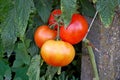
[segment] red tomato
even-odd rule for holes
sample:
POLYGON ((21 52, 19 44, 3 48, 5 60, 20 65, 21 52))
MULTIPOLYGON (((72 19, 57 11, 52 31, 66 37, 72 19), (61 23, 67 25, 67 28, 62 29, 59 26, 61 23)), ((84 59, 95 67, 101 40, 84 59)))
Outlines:
POLYGON ((39 48, 43 45, 44 42, 51 39, 55 39, 57 34, 58 33, 54 30, 52 30, 46 25, 41 25, 43 26, 39 26, 36 30, 34 35, 34 39, 36 44, 39 48))
POLYGON ((44 61, 48 64, 52 66, 65 66, 71 63, 74 58, 75 54, 75 52, 74 48, 70 43, 62 41, 49 40, 45 42, 41 48, 41 52, 40 53, 44 61))
MULTIPOLYGON (((48 24, 51 25, 56 24, 58 22, 56 20, 61 14, 62 13, 60 9, 55 9, 55 11, 54 9, 50 15, 49 19, 48 20, 48 24)), ((57 26, 57 24, 55 27, 56 30, 57 26)))
POLYGON ((60 29, 60 36, 62 40, 68 42, 72 44, 76 44, 80 42, 84 37, 86 34, 88 30, 88 24, 86 20, 82 15, 78 14, 73 14, 71 21, 68 27, 65 29, 63 25, 60 29))

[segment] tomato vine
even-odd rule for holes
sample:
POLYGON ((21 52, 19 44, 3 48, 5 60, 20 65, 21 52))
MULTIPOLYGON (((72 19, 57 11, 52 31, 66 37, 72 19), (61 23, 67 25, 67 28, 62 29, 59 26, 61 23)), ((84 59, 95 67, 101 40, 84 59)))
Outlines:
MULTIPOLYGON (((81 63, 79 63, 81 59, 81 54, 78 53, 82 53, 81 48, 81 41, 85 41, 91 27, 94 21, 96 16, 100 16, 99 18, 104 26, 108 28, 112 21, 113 20, 114 12, 116 8, 119 4, 118 0, 113 0, 108 1, 100 0, 96 1, 80 0, 1 0, 0 3, 0 72, 0 80, 19 80, 17 79, 24 80, 46 80, 44 79, 53 80, 62 80, 60 79, 66 80, 70 80, 70 79, 74 80, 78 80, 80 77, 80 71, 81 67, 77 65, 81 65, 81 63), (58 67, 54 67, 50 66, 45 63, 40 55, 40 52, 42 45, 46 41, 44 36, 42 35, 45 34, 51 36, 46 40, 50 39, 55 40, 56 37, 58 37, 59 41, 64 40, 64 43, 68 42, 62 37, 65 36, 64 38, 68 37, 71 39, 68 40, 74 40, 77 38, 70 38, 71 36, 72 35, 67 35, 67 32, 65 29, 70 28, 69 27, 69 25, 72 19, 73 14, 79 14, 86 17, 93 18, 93 20, 90 25, 87 33, 85 30, 84 38, 83 40, 83 36, 80 41, 79 41, 73 45, 75 50, 76 54, 73 61, 68 65, 61 68, 61 74, 56 74, 58 70, 58 67), (56 9, 60 9, 61 11, 57 17, 58 17, 58 21, 54 23, 49 22, 49 18, 51 13, 56 9), (48 27, 46 32, 41 33, 40 37, 38 38, 39 35, 37 35, 37 39, 34 37, 37 29, 42 28, 42 25, 46 25, 48 27), (65 30, 64 34, 62 34, 61 29, 63 25, 66 28, 63 30, 65 30), (56 27, 53 29, 51 29, 52 25, 56 27), (57 34, 56 28, 59 30, 57 34), (60 26, 58 28, 56 26, 56 25, 60 26)), ((97 79, 97 71, 95 71, 96 77, 97 79)), ((52 19, 53 20, 55 16, 53 16, 52 19)), ((78 34, 76 37, 80 37, 78 34)), ((91 49, 90 47, 89 45, 89 49, 91 49)), ((62 51, 63 49, 59 50, 62 51)), ((72 30, 75 31, 75 29, 72 30)))

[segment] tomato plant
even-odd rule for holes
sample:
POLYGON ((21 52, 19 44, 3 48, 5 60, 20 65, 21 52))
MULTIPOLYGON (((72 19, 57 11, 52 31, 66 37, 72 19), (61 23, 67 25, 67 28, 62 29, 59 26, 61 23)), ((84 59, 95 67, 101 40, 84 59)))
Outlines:
POLYGON ((84 37, 86 34, 88 30, 88 24, 86 20, 82 15, 78 14, 73 14, 71 21, 67 28, 65 30, 64 26, 61 26, 62 23, 64 23, 61 19, 58 18, 60 17, 62 13, 60 9, 55 9, 55 11, 54 9, 50 15, 49 20, 48 18, 48 23, 51 25, 55 25, 55 29, 56 29, 58 25, 56 25, 56 23, 60 25, 61 29, 60 27, 60 35, 61 39, 68 42, 72 44, 76 44, 80 42, 84 37), (58 21, 60 20, 61 22, 58 21))
POLYGON ((60 35, 61 39, 68 42, 72 44, 76 44, 80 42, 82 40, 86 34, 88 30, 88 24, 86 20, 82 15, 78 14, 73 14, 71 21, 67 28, 65 29, 63 25, 60 29, 60 35))
POLYGON ((51 39, 55 39, 57 34, 58 33, 54 30, 52 30, 46 25, 41 25, 43 26, 39 26, 36 30, 34 34, 34 38, 36 45, 40 48, 45 41, 51 39))
POLYGON ((73 47, 70 43, 62 41, 49 40, 45 42, 41 48, 41 53, 40 53, 44 61, 48 64, 54 66, 65 66, 72 62, 72 60, 73 60, 75 55, 75 51, 73 47))
MULTIPOLYGON (((83 37, 78 34, 78 33, 82 33, 86 30, 84 30, 73 32, 79 27, 72 26, 74 22, 78 24, 79 22, 82 23, 78 25, 83 25, 84 20, 79 20, 79 18, 77 15, 77 19, 72 20, 71 19, 73 14, 77 12, 82 14, 89 18, 88 21, 92 20, 92 24, 90 22, 90 26, 93 24, 94 20, 96 20, 95 22, 97 26, 92 28, 92 34, 99 32, 99 34, 104 34, 102 35, 97 35, 98 37, 99 38, 93 40, 93 35, 91 37, 87 37, 93 41, 95 40, 95 46, 96 53, 100 54, 100 55, 95 54, 95 57, 99 58, 105 57, 101 55, 107 51, 108 54, 111 48, 112 50, 112 47, 118 47, 118 45, 114 45, 107 49, 108 47, 103 48, 103 43, 106 42, 105 40, 109 40, 112 36, 116 38, 117 39, 119 39, 119 34, 113 35, 114 31, 119 32, 119 6, 120 0, 105 0, 107 1, 101 0, 0 0, 0 80, 62 80, 83 80, 83 79, 79 77, 82 76, 87 73, 81 73, 84 72, 83 65, 85 64, 80 64, 85 62, 80 58, 84 59, 83 55, 82 55, 78 53, 82 53, 82 49, 81 42, 74 46, 76 54, 76 55, 73 61, 67 66, 62 67, 61 72, 61 74, 57 74, 58 67, 54 67, 49 65, 46 65, 46 63, 43 63, 43 60, 39 54, 39 49, 46 40, 53 39, 55 39, 56 34, 57 34, 55 30, 51 31, 50 26, 48 29, 48 25, 54 26, 56 30, 57 26, 56 24, 60 23, 61 31, 61 39, 64 40, 63 42, 68 40, 68 41, 76 44, 79 38, 83 37), (70 23, 70 24, 66 29, 65 31, 63 27, 61 27, 61 25, 65 26, 62 24, 68 25, 70 23), (107 38, 98 40, 101 36, 107 38), (101 45, 96 45, 96 44, 100 41, 104 42, 99 44, 101 45), (100 48, 101 50, 100 52, 98 51, 96 47, 100 48), (104 29, 103 25, 108 28, 109 29, 104 29), (110 38, 109 36, 106 32, 110 32, 110 38), (102 28, 102 31, 95 31, 94 33, 94 30, 101 30, 102 28), (100 18, 95 18, 95 16, 93 15, 95 15, 100 18), (73 34, 77 36, 77 38, 72 36, 74 35, 73 34), (42 26, 38 26, 40 25, 44 25, 44 27, 42 26), (111 23, 111 28, 109 28, 111 23), (111 21, 114 19, 114 22, 111 21), (60 21, 63 20, 63 22, 60 21), (61 14, 62 11, 62 16, 61 14), (116 15, 115 17, 113 16, 116 15), (113 27, 116 26, 115 28, 113 27)), ((102 76, 101 80, 110 80, 110 79, 114 80, 120 78, 116 74, 114 77, 114 75, 110 77, 111 74, 109 74, 107 79, 105 79, 107 75, 102 76), (115 79, 111 78, 116 77, 115 79)), ((103 69, 109 70, 104 73, 112 73, 110 71, 114 70, 116 72, 112 72, 115 74, 119 72, 113 69, 115 67, 109 67, 110 69, 111 70, 105 69, 108 67, 103 65, 103 69)), ((61 64, 66 62, 69 61, 65 59, 65 60, 60 63, 61 64)), ((114 56, 112 61, 115 62, 114 60, 119 61, 119 60, 114 59, 114 58, 117 58, 114 56)), ((59 53, 60 52, 65 51, 63 47, 62 50, 57 52, 59 53)), ((103 60, 102 59, 101 63, 108 63, 103 60)), ((57 47, 52 49, 51 52, 53 51, 60 46, 57 47)), ((100 76, 103 74, 100 70, 100 76)), ((118 41, 119 44, 119 40, 112 40, 114 41, 118 41)), ((60 41, 54 41, 57 43, 60 41)), ((92 45, 88 45, 89 48, 92 45)), ((65 57, 68 54, 64 54, 65 57)), ((96 62, 100 63, 99 62, 98 59, 96 62)), ((120 64, 115 64, 115 65, 119 65, 120 64)), ((58 27, 58 31, 59 33, 59 29, 58 27)), ((117 51, 113 51, 111 52, 115 52, 117 51)), ((117 57, 117 53, 115 54, 117 57)), ((94 75, 94 79, 96 79, 94 75)), ((82 27, 81 29, 85 28, 82 27)), ((95 71, 94 68, 93 71, 95 71)), ((99 65, 98 68, 99 70, 99 65)))

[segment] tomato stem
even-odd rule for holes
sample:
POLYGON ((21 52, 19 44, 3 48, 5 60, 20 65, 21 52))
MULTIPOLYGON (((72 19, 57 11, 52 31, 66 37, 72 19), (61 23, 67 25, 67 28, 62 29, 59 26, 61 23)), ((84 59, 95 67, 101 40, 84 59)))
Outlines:
POLYGON ((42 66, 44 62, 44 60, 41 60, 40 66, 42 66))
POLYGON ((57 35, 56 40, 60 40, 60 26, 61 25, 57 24, 58 25, 57 30, 57 35))
POLYGON ((61 73, 61 67, 59 67, 58 70, 57 74, 60 75, 61 73))
MULTIPOLYGON (((89 45, 87 45, 87 47, 90 58, 93 69, 95 77, 95 80, 99 80, 99 77, 97 67, 94 54, 92 47, 89 45)), ((90 41, 86 39, 85 42, 85 43, 89 44, 90 42, 90 41)))
POLYGON ((56 24, 51 24, 47 25, 51 28, 49 29, 54 29, 54 27, 58 24, 54 23, 56 24))

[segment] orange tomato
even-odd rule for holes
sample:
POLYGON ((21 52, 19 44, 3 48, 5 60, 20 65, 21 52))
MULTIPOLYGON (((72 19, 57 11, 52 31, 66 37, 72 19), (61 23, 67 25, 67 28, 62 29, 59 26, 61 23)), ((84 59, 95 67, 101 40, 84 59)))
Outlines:
POLYGON ((62 41, 49 40, 45 42, 41 48, 41 50, 40 54, 45 62, 50 65, 55 66, 65 66, 71 63, 75 56, 75 52, 74 48, 70 43, 62 41))
POLYGON ((55 39, 57 34, 58 33, 54 30, 52 30, 46 25, 41 25, 43 26, 39 26, 36 30, 34 35, 34 39, 36 44, 40 49, 41 47, 45 41, 52 39, 55 39))

